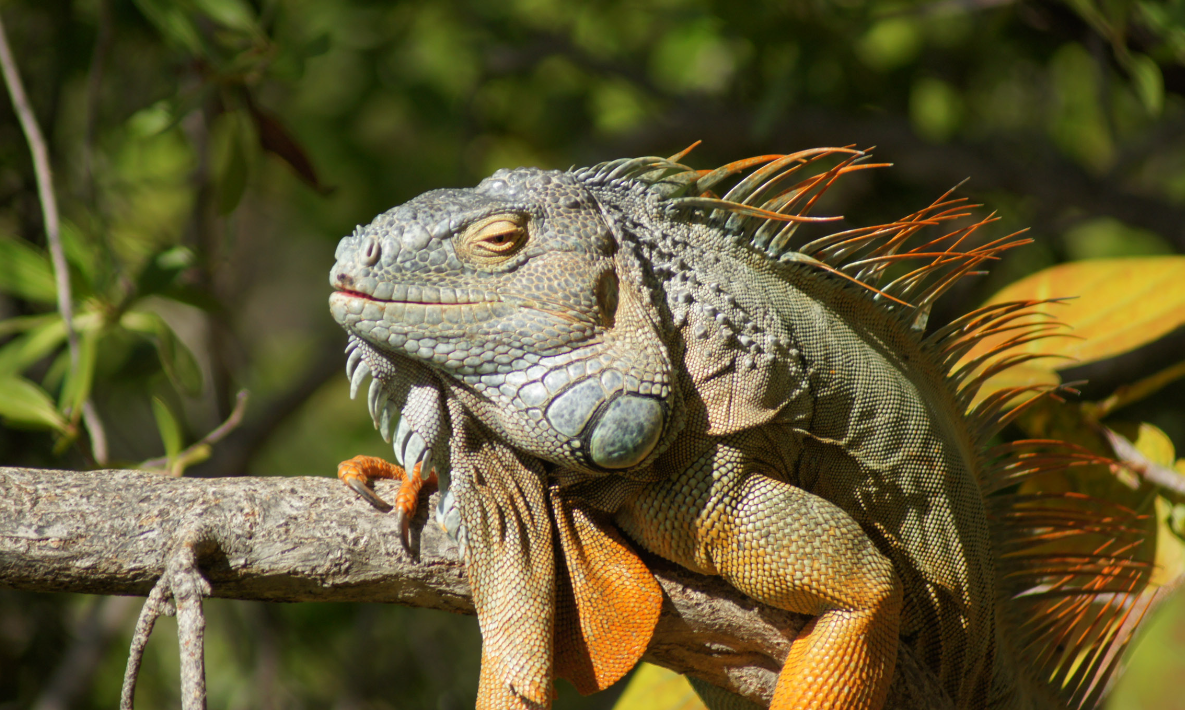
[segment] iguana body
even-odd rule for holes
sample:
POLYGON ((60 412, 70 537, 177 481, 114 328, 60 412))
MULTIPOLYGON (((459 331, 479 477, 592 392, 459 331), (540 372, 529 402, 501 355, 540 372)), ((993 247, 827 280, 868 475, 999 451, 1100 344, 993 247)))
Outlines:
MULTIPOLYGON (((339 244, 330 309, 352 336, 349 372, 354 388, 371 373, 371 411, 385 435, 396 414, 395 452, 404 464, 453 475, 449 498, 438 514, 462 538, 484 641, 479 707, 547 707, 553 676, 567 677, 584 693, 605 687, 630 669, 645 649, 661 606, 661 593, 630 543, 702 573, 719 575, 763 603, 816 617, 794 640, 773 697, 774 708, 881 708, 891 680, 899 642, 911 644, 957 707, 1027 708, 1088 700, 1109 668, 1089 657, 1065 689, 1048 685, 1075 649, 1043 653, 1074 625, 1074 618, 1048 624, 1022 659, 1008 636, 1009 593, 1082 569, 1052 554, 1000 556, 999 548, 1030 535, 1024 500, 1000 497, 1011 523, 989 526, 988 491, 1020 458, 992 468, 982 449, 1012 393, 989 399, 968 415, 978 383, 975 364, 951 376, 951 365, 986 333, 1014 326, 1024 304, 976 313, 925 340, 921 334, 930 303, 959 276, 1015 241, 965 251, 956 248, 978 223, 911 251, 903 243, 924 226, 964 216, 958 200, 938 203, 897 223, 815 239, 792 250, 788 242, 821 192, 862 157, 857 151, 826 149, 763 157, 697 172, 672 159, 642 158, 571 171, 502 170, 473 189, 431 191, 387 213, 339 244), (889 264, 920 259, 919 268, 887 286, 876 287, 889 264), (787 178, 818 159, 839 157, 839 165, 794 184, 787 178), (755 167, 721 199, 711 189, 755 167)), ((1104 629, 1117 622, 1116 610, 1094 610, 1104 629)), ((344 477, 358 482, 375 476, 347 467, 344 477)), ((1048 602, 1039 595, 1023 603, 1035 611, 1048 602)))

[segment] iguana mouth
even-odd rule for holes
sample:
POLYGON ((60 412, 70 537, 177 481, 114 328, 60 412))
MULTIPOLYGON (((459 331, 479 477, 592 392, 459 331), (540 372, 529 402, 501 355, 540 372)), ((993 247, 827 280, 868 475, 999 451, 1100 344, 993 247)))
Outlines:
POLYGON ((380 298, 374 295, 352 289, 340 288, 335 291, 335 295, 382 303, 396 303, 414 305, 449 306, 455 306, 476 305, 495 302, 502 300, 484 293, 476 294, 470 292, 462 296, 457 290, 432 287, 432 291, 418 287, 411 287, 403 286, 403 292, 408 293, 412 288, 416 288, 420 293, 419 298, 380 298), (436 298, 432 298, 434 290, 436 298), (475 295, 481 296, 475 299, 475 295), (464 299, 460 301, 459 296, 464 299))
MULTIPOLYGON (((414 306, 425 306, 445 308, 452 307, 475 306, 506 302, 507 299, 493 294, 481 293, 484 298, 477 300, 458 301, 436 300, 382 299, 366 293, 350 289, 340 288, 334 292, 334 296, 349 298, 381 304, 394 304, 414 306)), ((586 317, 582 318, 580 314, 572 314, 561 304, 517 294, 507 294, 508 297, 517 301, 519 306, 536 310, 565 321, 573 323, 590 320, 586 317)), ((470 300, 474 294, 470 291, 470 300)), ((441 289, 442 295, 445 289, 441 289)))

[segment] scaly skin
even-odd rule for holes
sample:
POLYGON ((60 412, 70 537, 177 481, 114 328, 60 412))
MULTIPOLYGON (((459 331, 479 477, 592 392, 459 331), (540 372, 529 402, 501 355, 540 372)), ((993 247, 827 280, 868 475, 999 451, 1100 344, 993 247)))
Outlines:
MULTIPOLYGON (((385 435, 394 409, 402 411, 395 455, 453 475, 449 501, 438 513, 463 543, 483 637, 483 659, 478 708, 548 707, 553 675, 568 677, 583 693, 603 688, 625 674, 645 650, 661 607, 661 591, 617 529, 635 544, 696 571, 720 576, 763 603, 816 617, 794 641, 772 698, 774 708, 880 709, 890 685, 899 642, 911 644, 958 707, 1029 707, 1055 696, 1036 692, 1011 655, 1000 653, 999 574, 980 483, 982 436, 937 341, 924 341, 919 332, 928 304, 946 285, 922 288, 917 311, 870 285, 892 255, 854 265, 855 278, 827 237, 792 252, 779 232, 785 220, 807 221, 797 200, 822 182, 778 196, 770 184, 819 156, 855 152, 838 150, 758 158, 708 174, 652 157, 563 173, 530 169, 500 171, 473 189, 432 191, 384 214, 339 244, 330 311, 351 335, 351 380, 372 372, 371 411, 385 435), (719 202, 709 191, 718 178, 767 163, 719 202)), ((973 265, 992 252, 934 250, 932 272, 973 265)), ((915 229, 908 220, 858 239, 905 239, 915 229)))

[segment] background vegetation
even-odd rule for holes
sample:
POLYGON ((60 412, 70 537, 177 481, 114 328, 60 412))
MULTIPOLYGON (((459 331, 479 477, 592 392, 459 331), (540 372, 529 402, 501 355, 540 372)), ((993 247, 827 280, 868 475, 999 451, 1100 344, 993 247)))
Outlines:
MULTIPOLYGON (((1154 255, 1168 276, 1150 281, 1143 271, 1096 289, 1117 320, 1138 326, 1124 347, 1059 366, 1063 381, 1087 380, 1080 399, 1026 420, 1011 436, 1066 432, 1093 447, 1105 446, 1090 425, 1102 417, 1164 468, 1182 470, 1172 444, 1185 445, 1185 385, 1179 377, 1185 336, 1174 313, 1185 313, 1180 261, 1168 255, 1185 253, 1185 3, 1180 0, 945 0, 940 2, 735 0, 508 0, 497 2, 450 0, 7 0, 0 12, 37 120, 48 140, 79 336, 73 364, 57 300, 28 143, 7 101, 0 113, 0 464, 68 468, 148 464, 175 475, 333 475, 337 462, 358 453, 389 454, 361 405, 347 400, 342 333, 327 315, 328 274, 337 240, 376 214, 429 188, 470 185, 497 168, 524 165, 558 168, 632 155, 669 155, 703 138, 688 162, 705 168, 742 157, 827 144, 869 146, 897 167, 851 177, 830 206, 859 225, 909 214, 969 176, 961 192, 999 212, 998 236, 1027 226, 1036 244, 1012 252, 984 278, 969 280, 940 302, 931 323, 938 325, 978 305, 1005 285, 1063 261, 1154 255), (1161 377, 1112 401, 1116 388, 1156 373, 1161 377), (240 389, 251 392, 240 422, 232 416, 240 389), (1132 308, 1161 306, 1139 321, 1132 308)), ((270 605, 211 601, 208 668, 213 708, 470 708, 476 691, 479 639, 474 619, 374 605, 270 605)), ((110 707, 115 704, 136 602, 0 592, 0 708, 110 707)), ((1181 602, 1165 606, 1112 708, 1179 708, 1185 611, 1181 602)), ((1093 483, 1066 480, 1148 512, 1162 570, 1178 570, 1185 497, 1138 480, 1096 477, 1093 483)), ((145 709, 177 705, 176 654, 166 625, 153 640, 137 698, 145 709)), ((610 708, 621 688, 584 700, 564 686, 560 707, 610 708)))

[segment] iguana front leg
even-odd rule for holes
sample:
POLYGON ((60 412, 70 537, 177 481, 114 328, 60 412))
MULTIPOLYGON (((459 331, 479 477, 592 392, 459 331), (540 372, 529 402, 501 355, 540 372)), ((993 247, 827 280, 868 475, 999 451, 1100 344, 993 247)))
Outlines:
POLYGON ((552 692, 556 578, 552 521, 547 497, 546 476, 541 463, 506 446, 468 418, 459 419, 455 437, 450 443, 454 468, 454 488, 466 534, 466 567, 483 639, 481 669, 476 707, 480 710, 538 710, 550 707, 552 692))
POLYGON ((747 595, 773 606, 816 617, 795 638, 777 683, 771 708, 780 710, 818 708, 877 710, 883 705, 894 670, 903 590, 889 561, 848 514, 833 503, 764 474, 736 448, 719 443, 681 472, 647 489, 618 512, 617 522, 630 537, 650 550, 694 570, 722 576, 747 595))

